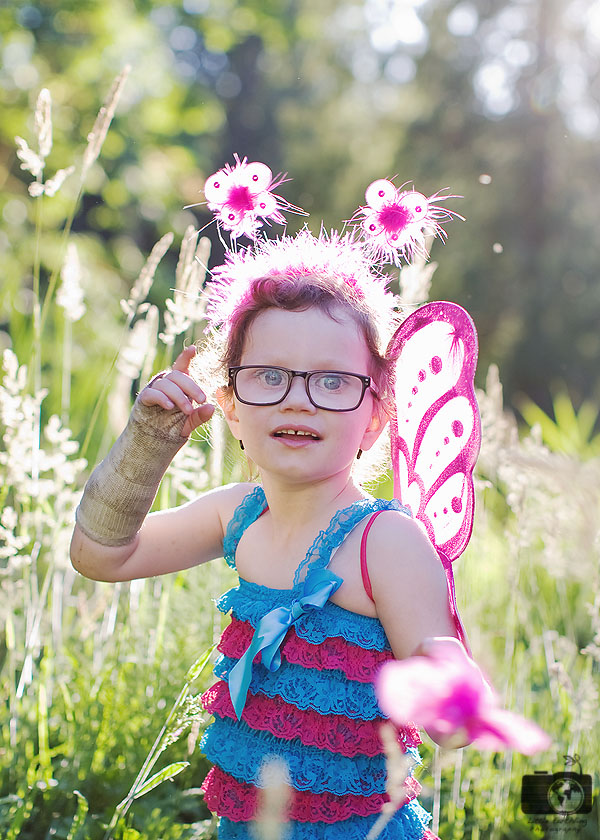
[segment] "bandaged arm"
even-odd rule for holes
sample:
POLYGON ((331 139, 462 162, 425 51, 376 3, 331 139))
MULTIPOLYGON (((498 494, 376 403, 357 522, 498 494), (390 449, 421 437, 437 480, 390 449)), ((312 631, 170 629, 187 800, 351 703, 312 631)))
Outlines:
POLYGON ((155 405, 149 406, 143 404, 138 397, 134 405, 127 425, 104 460, 95 468, 86 485, 76 516, 77 525, 86 536, 103 546, 125 546, 134 540, 153 502, 161 480, 172 459, 188 439, 180 434, 187 418, 185 413, 176 408, 168 410, 155 405))

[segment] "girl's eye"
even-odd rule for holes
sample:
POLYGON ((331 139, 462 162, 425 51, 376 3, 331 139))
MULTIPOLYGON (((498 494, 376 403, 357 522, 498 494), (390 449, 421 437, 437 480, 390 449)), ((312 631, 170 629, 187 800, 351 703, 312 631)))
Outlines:
POLYGON ((326 374, 319 377, 318 378, 316 383, 319 388, 330 392, 337 391, 343 388, 346 383, 343 376, 333 374, 326 374))
POLYGON ((266 386, 271 387, 277 387, 282 385, 284 381, 284 376, 283 372, 276 369, 270 369, 261 369, 257 371, 257 375, 260 382, 266 386))

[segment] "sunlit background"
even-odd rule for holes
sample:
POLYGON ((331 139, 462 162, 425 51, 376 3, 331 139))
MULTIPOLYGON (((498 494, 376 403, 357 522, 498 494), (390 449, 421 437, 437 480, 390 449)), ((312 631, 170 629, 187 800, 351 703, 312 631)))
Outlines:
MULTIPOLYGON (((447 223, 448 242, 434 242, 432 297, 466 305, 478 328, 481 354, 477 380, 484 438, 476 472, 476 515, 472 541, 456 565, 457 599, 475 656, 498 689, 503 706, 536 720, 553 738, 552 749, 533 759, 516 752, 437 751, 424 740, 421 798, 443 840, 533 840, 542 833, 522 813, 519 783, 526 772, 559 770, 565 754, 579 754, 584 772, 594 773, 595 810, 577 836, 597 840, 600 736, 600 538, 600 261, 598 237, 600 156, 600 0, 239 0, 46 0, 0 4, 0 348, 4 353, 0 389, 0 834, 6 840, 213 840, 217 831, 198 789, 208 765, 197 745, 204 725, 197 695, 209 684, 208 669, 190 685, 188 668, 221 634, 221 618, 211 601, 232 584, 231 570, 218 561, 173 575, 114 585, 85 580, 69 564, 68 547, 83 481, 122 429, 141 381, 170 364, 182 345, 202 336, 201 297, 182 293, 182 278, 201 282, 193 270, 193 232, 210 223, 200 195, 204 179, 239 153, 290 175, 280 190, 287 200, 310 211, 310 228, 338 228, 352 216, 374 178, 393 177, 429 195, 446 186, 455 196, 447 205, 467 218, 447 223), (117 75, 131 65, 105 141, 95 120, 117 75), (16 149, 35 162, 41 133, 46 167, 36 176, 21 168, 16 149), (76 168, 55 195, 31 196, 71 164, 76 168), (149 773, 175 770, 180 775, 153 788, 149 773), (52 98, 52 149, 46 131, 52 98)), ((244 464, 216 415, 209 436, 182 448, 161 485, 156 510, 182 504, 210 487, 242 478, 244 464)), ((222 259, 223 247, 210 224, 211 265, 222 259)), ((411 271, 415 286, 424 286, 431 268, 411 271)), ((293 216, 291 232, 304 222, 293 216)))
MULTIPOLYGON (((15 318, 26 317, 31 306, 29 245, 35 209, 26 191, 29 175, 18 170, 13 135, 33 138, 33 108, 40 87, 49 87, 53 98, 54 146, 48 165, 58 169, 78 160, 97 111, 115 73, 127 63, 133 67, 101 158, 88 178, 88 191, 74 224, 88 274, 90 303, 102 314, 131 282, 156 238, 171 229, 180 237, 189 223, 199 227, 209 220, 203 209, 182 209, 199 201, 203 179, 239 152, 291 175, 284 196, 311 212, 310 227, 339 227, 362 201, 365 188, 373 178, 395 176, 429 194, 444 186, 465 198, 452 204, 468 221, 449 224, 447 245, 435 244, 432 257, 440 263, 432 294, 466 304, 477 322, 482 346, 481 376, 491 361, 498 362, 507 399, 517 403, 524 392, 548 409, 554 394, 567 390, 574 404, 599 399, 600 313, 597 180, 600 173, 600 2, 596 0, 367 0, 358 3, 327 0, 184 0, 180 2, 46 2, 40 5, 15 3, 0 10, 1 99, 0 154, 3 272, 0 312, 0 344, 18 343, 15 318)), ((63 195, 46 202, 45 220, 58 227, 70 189, 68 182, 63 195)), ((153 293, 158 301, 171 286, 175 256, 165 261, 153 293)), ((57 253, 49 232, 42 247, 42 281, 57 253)), ((108 327, 104 335, 86 336, 104 356, 112 334, 108 327)), ((213 262, 222 254, 216 241, 213 262)))

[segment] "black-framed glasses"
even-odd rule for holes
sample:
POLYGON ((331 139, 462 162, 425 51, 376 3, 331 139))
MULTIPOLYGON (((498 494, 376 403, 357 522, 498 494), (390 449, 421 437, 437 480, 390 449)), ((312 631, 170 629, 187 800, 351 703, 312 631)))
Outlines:
POLYGON ((229 368, 229 384, 233 386, 235 395, 241 403, 257 406, 275 405, 283 401, 290 391, 293 379, 298 376, 304 379, 306 392, 310 401, 315 407, 331 411, 351 411, 357 409, 362 402, 367 388, 377 395, 371 384, 371 376, 335 370, 296 371, 278 366, 264 366, 244 365, 229 368))

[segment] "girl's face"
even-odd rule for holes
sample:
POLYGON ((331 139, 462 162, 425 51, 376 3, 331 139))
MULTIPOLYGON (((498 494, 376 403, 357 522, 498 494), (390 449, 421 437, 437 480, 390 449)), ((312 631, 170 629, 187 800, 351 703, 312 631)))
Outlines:
MULTIPOLYGON (((245 450, 262 472, 272 473, 287 483, 304 484, 349 474, 359 449, 367 450, 372 446, 385 424, 384 415, 370 390, 366 391, 362 403, 353 411, 335 412, 315 407, 308 397, 304 378, 294 376, 289 392, 283 401, 275 405, 258 406, 241 403, 234 395, 221 401, 233 435, 243 441, 245 450)), ((336 321, 321 309, 313 308, 296 312, 271 308, 259 314, 253 322, 246 337, 240 365, 278 366, 297 371, 340 371, 369 375, 369 353, 363 334, 353 318, 340 307, 334 310, 336 321)))

